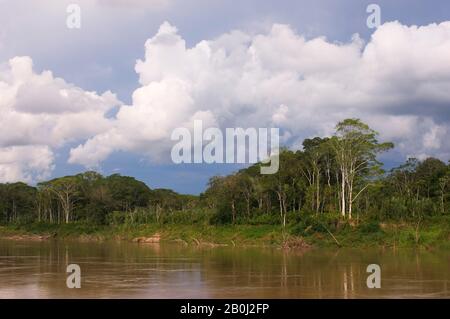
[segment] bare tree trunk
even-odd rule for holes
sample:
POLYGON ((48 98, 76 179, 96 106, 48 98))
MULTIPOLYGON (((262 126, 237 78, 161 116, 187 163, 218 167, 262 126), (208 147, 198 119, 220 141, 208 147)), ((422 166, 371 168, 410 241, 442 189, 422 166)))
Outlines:
POLYGON ((160 222, 160 218, 161 208, 159 204, 157 204, 156 207, 156 220, 158 224, 160 222))
POLYGON ((279 202, 280 214, 281 219, 283 216, 283 211, 282 196, 280 191, 277 191, 278 198, 279 202))
POLYGON ((70 203, 69 195, 70 194, 66 193, 65 203, 65 207, 64 211, 65 215, 65 223, 67 224, 69 223, 71 206, 70 203))
POLYGON ((351 221, 352 217, 352 206, 353 200, 352 196, 353 192, 353 181, 350 181, 349 186, 349 190, 348 194, 349 200, 348 217, 351 221))
POLYGON ((443 179, 440 184, 441 196, 440 200, 441 204, 441 210, 442 214, 445 214, 445 191, 447 184, 447 179, 443 179))
POLYGON ((319 213, 320 205, 320 173, 318 170, 317 174, 316 185, 316 213, 319 213))
POLYGON ((51 204, 50 202, 50 207, 47 208, 49 216, 49 220, 52 225, 54 221, 53 220, 53 214, 51 204))
POLYGON ((343 166, 341 169, 342 171, 341 176, 342 174, 341 189, 341 214, 345 219, 346 211, 345 192, 345 174, 343 166))
POLYGON ((283 213, 283 228, 287 227, 286 226, 287 209, 286 204, 285 196, 282 196, 283 213))

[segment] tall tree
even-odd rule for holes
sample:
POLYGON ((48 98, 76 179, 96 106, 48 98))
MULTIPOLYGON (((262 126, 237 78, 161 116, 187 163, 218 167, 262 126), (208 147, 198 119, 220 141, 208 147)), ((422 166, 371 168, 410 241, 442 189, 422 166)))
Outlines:
POLYGON ((42 183, 47 189, 55 195, 59 203, 63 213, 64 221, 67 225, 70 222, 74 208, 75 202, 80 189, 79 178, 76 176, 67 176, 61 178, 55 179, 45 183, 42 183))
POLYGON ((369 178, 374 175, 380 173, 381 164, 377 159, 378 154, 393 148, 393 144, 389 142, 387 143, 379 143, 377 137, 378 133, 370 128, 369 126, 358 119, 347 119, 337 124, 335 136, 331 140, 340 172, 340 183, 341 215, 350 219, 352 218, 352 208, 354 202, 359 196, 369 185, 369 178), (355 182, 359 182, 359 190, 355 196, 355 182))

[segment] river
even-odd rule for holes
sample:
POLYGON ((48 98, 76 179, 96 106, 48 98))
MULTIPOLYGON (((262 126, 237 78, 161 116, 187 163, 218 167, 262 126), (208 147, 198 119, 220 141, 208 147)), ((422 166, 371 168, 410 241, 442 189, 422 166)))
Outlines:
POLYGON ((124 242, 88 243, 57 241, 31 242, 0 240, 0 298, 450 298, 450 251, 420 251, 409 249, 315 249, 303 252, 293 251, 288 252, 273 248, 242 248, 230 247, 208 248, 186 247, 177 244, 143 245, 124 242), (69 289, 65 283, 68 275, 66 267, 70 264, 78 264, 81 270, 81 289, 69 289), (381 289, 371 289, 367 288, 367 268, 368 264, 378 264, 381 268, 381 289))

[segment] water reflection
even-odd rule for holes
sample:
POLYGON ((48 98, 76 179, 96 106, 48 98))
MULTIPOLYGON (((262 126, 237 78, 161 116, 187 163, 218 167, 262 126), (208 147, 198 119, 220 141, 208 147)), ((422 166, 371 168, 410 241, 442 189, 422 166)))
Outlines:
POLYGON ((450 253, 446 251, 383 250, 379 249, 349 250, 314 250, 302 253, 286 252, 277 249, 224 247, 207 249, 191 248, 175 245, 140 245, 128 243, 85 243, 56 241, 52 242, 26 242, 0 241, 0 298, 218 298, 315 298, 442 297, 449 298, 450 266, 450 253), (82 272, 82 289, 68 289, 66 285, 66 266, 73 263, 80 265, 82 272), (366 269, 369 264, 380 264, 382 272, 382 289, 368 289, 366 285, 367 276, 366 269))

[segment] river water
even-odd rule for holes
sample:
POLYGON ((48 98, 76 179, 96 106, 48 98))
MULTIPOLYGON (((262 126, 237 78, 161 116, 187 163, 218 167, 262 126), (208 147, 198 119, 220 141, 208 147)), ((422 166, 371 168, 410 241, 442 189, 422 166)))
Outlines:
POLYGON ((209 248, 186 247, 174 244, 144 245, 123 242, 95 243, 66 242, 62 241, 30 242, 0 240, 0 298, 450 298, 450 251, 430 251, 379 249, 316 249, 304 252, 288 252, 276 249, 262 248, 235 248, 231 247, 209 248), (367 268, 368 264, 378 264, 381 268, 381 289, 371 289, 367 288, 367 268), (69 275, 66 271, 69 264, 78 264, 81 270, 81 289, 67 289, 66 280, 69 275))

